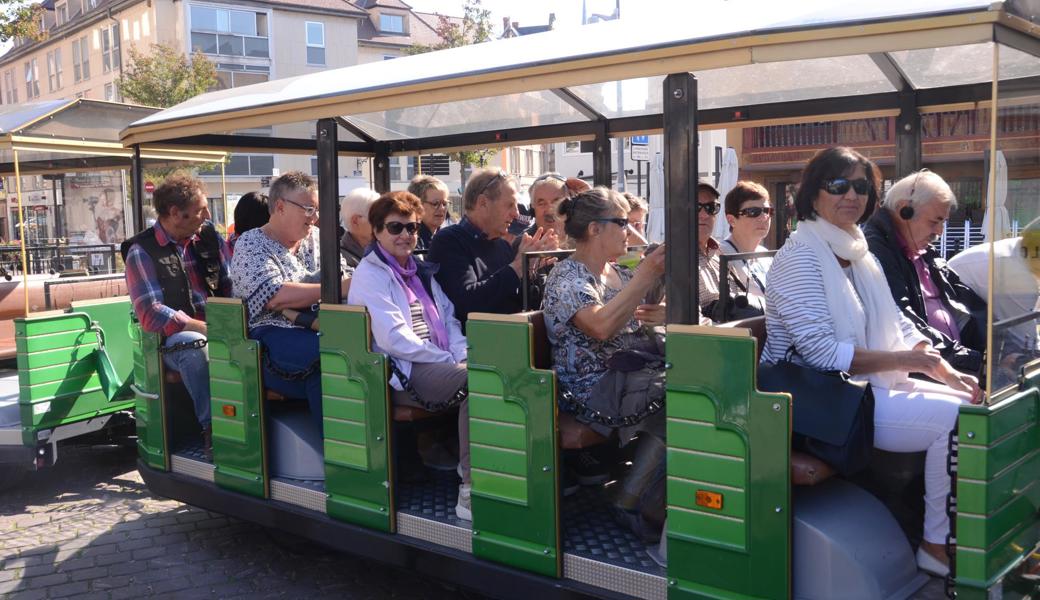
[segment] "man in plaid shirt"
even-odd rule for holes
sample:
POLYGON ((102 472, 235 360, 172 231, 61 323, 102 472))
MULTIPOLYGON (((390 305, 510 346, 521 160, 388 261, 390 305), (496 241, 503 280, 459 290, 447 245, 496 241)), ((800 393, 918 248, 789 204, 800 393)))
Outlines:
POLYGON ((156 224, 123 243, 121 248, 126 266, 125 274, 136 317, 145 331, 161 333, 165 349, 178 348, 163 353, 164 366, 179 372, 193 402, 196 416, 202 428, 205 447, 208 453, 211 446, 211 417, 207 351, 204 345, 206 337, 205 306, 208 296, 229 296, 232 289, 227 269, 231 257, 230 248, 211 223, 204 186, 200 180, 184 175, 173 175, 155 190, 153 197, 158 219, 156 224))

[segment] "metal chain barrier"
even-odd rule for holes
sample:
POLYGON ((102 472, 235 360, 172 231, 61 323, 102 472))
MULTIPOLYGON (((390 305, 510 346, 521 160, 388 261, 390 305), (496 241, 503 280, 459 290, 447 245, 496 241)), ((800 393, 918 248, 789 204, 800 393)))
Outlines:
POLYGON ((957 426, 949 433, 948 446, 948 453, 946 469, 951 481, 950 491, 946 500, 946 511, 949 521, 949 532, 946 537, 945 550, 949 560, 949 571, 944 580, 944 594, 952 600, 957 597, 956 588, 955 554, 956 546, 956 524, 957 502, 956 491, 958 463, 959 440, 957 426))
POLYGON ((168 347, 162 345, 159 349, 160 354, 165 354, 182 351, 190 349, 200 349, 206 346, 209 341, 205 338, 198 339, 188 342, 181 342, 168 347))
POLYGON ((441 412, 453 408, 457 406, 468 397, 468 383, 459 388, 447 403, 440 404, 436 404, 428 402, 422 398, 413 387, 409 378, 402 372, 393 359, 388 356, 387 357, 392 373, 397 377, 405 391, 408 393, 412 400, 430 412, 441 412))

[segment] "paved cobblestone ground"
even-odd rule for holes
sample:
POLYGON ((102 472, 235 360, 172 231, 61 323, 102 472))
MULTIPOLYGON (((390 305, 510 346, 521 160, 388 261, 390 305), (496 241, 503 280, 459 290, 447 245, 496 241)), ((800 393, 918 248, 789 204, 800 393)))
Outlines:
POLYGON ((303 552, 290 552, 285 543, 276 543, 264 528, 152 495, 143 484, 135 468, 136 450, 124 446, 62 446, 56 467, 29 475, 16 489, 0 492, 0 597, 21 600, 68 597, 83 600, 153 597, 180 598, 243 598, 440 599, 481 597, 395 569, 303 544, 303 552))

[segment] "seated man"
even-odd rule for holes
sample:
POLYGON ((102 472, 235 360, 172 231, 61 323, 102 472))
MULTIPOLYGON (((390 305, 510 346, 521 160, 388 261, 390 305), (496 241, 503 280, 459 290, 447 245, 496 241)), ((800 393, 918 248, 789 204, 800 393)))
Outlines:
POLYGON ((373 240, 373 234, 372 227, 368 221, 368 213, 371 206, 379 197, 378 193, 373 190, 361 187, 353 190, 341 201, 341 220, 345 230, 340 240, 340 252, 349 267, 356 268, 373 240))
POLYGON ((563 220, 557 215, 557 209, 560 201, 571 195, 567 185, 567 179, 558 173, 550 172, 541 175, 533 181, 528 190, 534 222, 527 233, 534 235, 540 227, 545 231, 554 230, 558 238, 561 242, 566 239, 563 220))
POLYGON ((510 175, 496 168, 475 170, 469 179, 463 197, 465 214, 460 223, 442 229, 433 237, 428 261, 440 264, 436 279, 454 305, 456 316, 464 328, 469 312, 509 314, 521 311, 521 261, 523 252, 555 248, 557 243, 555 231, 537 230, 534 236, 523 233, 517 251, 504 238, 510 224, 518 215, 516 183, 510 175))
POLYGON ((864 224, 864 233, 870 250, 881 264, 892 295, 902 311, 950 364, 960 371, 977 375, 982 365, 982 354, 986 347, 985 318, 985 302, 960 280, 957 273, 948 268, 931 244, 941 235, 950 211, 956 207, 956 198, 947 183, 938 175, 929 171, 919 171, 900 180, 887 192, 878 211, 864 224))
POLYGON ((445 183, 438 178, 428 175, 418 175, 411 180, 407 191, 421 200, 423 210, 421 224, 418 236, 417 250, 428 250, 433 237, 444 224, 448 215, 448 207, 449 189, 445 183))
POLYGON ((205 313, 206 299, 211 296, 228 296, 232 290, 227 266, 231 258, 230 249, 209 220, 210 216, 203 182, 185 175, 172 175, 155 190, 153 197, 158 219, 154 225, 122 243, 121 250, 126 267, 125 274, 136 317, 144 331, 162 334, 164 339, 162 356, 165 366, 179 372, 193 402, 197 419, 203 431, 204 446, 208 454, 211 444, 211 415, 205 313))
MULTIPOLYGON (((234 296, 245 300, 248 316, 249 336, 261 343, 264 357, 262 365, 265 386, 288 397, 306 397, 313 417, 321 429, 322 401, 317 333, 302 318, 292 322, 280 312, 289 309, 311 315, 320 299, 320 265, 318 221, 318 195, 314 178, 300 172, 287 172, 273 182, 269 194, 270 221, 265 225, 244 234, 238 240, 230 271, 234 296)), ((351 272, 340 256, 336 256, 342 272, 351 272)), ((346 296, 349 279, 343 279, 342 286, 346 296)))
POLYGON ((711 235, 714 229, 716 217, 721 208, 720 194, 712 183, 707 179, 701 178, 698 183, 697 207, 699 254, 698 260, 699 302, 703 317, 710 318, 715 305, 719 299, 720 267, 720 245, 711 235))

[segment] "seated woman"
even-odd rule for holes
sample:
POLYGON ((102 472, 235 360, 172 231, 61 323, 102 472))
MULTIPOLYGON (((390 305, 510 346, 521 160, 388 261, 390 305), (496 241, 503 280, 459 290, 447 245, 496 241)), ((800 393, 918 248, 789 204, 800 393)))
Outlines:
POLYGON ((234 210, 234 231, 229 237, 228 242, 232 249, 239 238, 246 232, 263 226, 269 221, 270 215, 267 196, 258 192, 248 192, 239 199, 234 210))
MULTIPOLYGON (((317 332, 310 328, 310 324, 287 318, 282 311, 289 309, 310 314, 320 299, 320 253, 318 230, 314 225, 318 219, 318 194, 315 180, 301 171, 284 173, 272 183, 269 196, 270 221, 263 226, 246 232, 238 239, 230 270, 234 296, 244 300, 248 316, 248 333, 250 338, 258 340, 263 348, 263 379, 265 386, 283 395, 294 398, 306 397, 312 415, 321 431, 322 419, 322 399, 317 332)), ((341 273, 349 271, 339 254, 329 257, 339 264, 341 273)), ((342 279, 343 293, 349 286, 349 279, 342 279)))
POLYGON ((454 312, 454 307, 434 278, 432 265, 416 260, 412 255, 417 243, 423 208, 419 198, 408 192, 399 191, 384 194, 371 206, 368 217, 376 239, 356 268, 347 303, 366 306, 371 317, 374 350, 385 354, 391 359, 392 369, 390 384, 394 389, 393 402, 439 411, 458 406, 459 451, 462 480, 456 510, 459 519, 470 521, 470 467, 466 356, 466 340, 454 312))
POLYGON ((857 225, 871 215, 878 198, 879 170, 871 161, 850 148, 836 147, 819 152, 805 168, 795 203, 799 226, 773 260, 767 292, 766 325, 768 336, 762 356, 763 363, 777 363, 793 348, 796 362, 824 371, 846 371, 856 377, 869 379, 875 399, 875 447, 892 452, 927 452, 925 470, 925 517, 923 541, 916 555, 920 569, 939 575, 949 572, 944 542, 950 526, 944 505, 951 485, 946 470, 949 433, 956 424, 961 403, 978 401, 981 393, 976 380, 953 369, 895 305, 877 260, 868 252, 866 240, 857 225), (909 371, 926 375, 939 383, 908 379, 909 371))
POLYGON ((664 390, 663 337, 652 330, 664 322, 664 305, 646 303, 644 299, 664 272, 665 254, 663 246, 650 253, 634 272, 614 262, 627 251, 629 205, 622 195, 606 188, 598 187, 562 201, 559 207, 567 235, 576 242, 575 253, 555 266, 548 277, 542 307, 552 350, 554 369, 559 379, 562 409, 576 413, 577 418, 606 437, 617 431, 620 445, 627 445, 638 433, 640 440, 631 469, 612 500, 619 520, 652 539, 639 517, 649 509, 641 501, 665 461, 664 390))
MULTIPOLYGON (((725 196, 724 209, 731 233, 720 245, 720 251, 724 254, 763 252, 767 250, 761 243, 770 231, 772 210, 768 192, 762 185, 749 181, 738 181, 732 190, 725 196)), ((766 281, 771 262, 770 257, 729 262, 730 292, 734 297, 743 296, 747 301, 745 306, 756 311, 760 315, 764 313, 766 281)))

